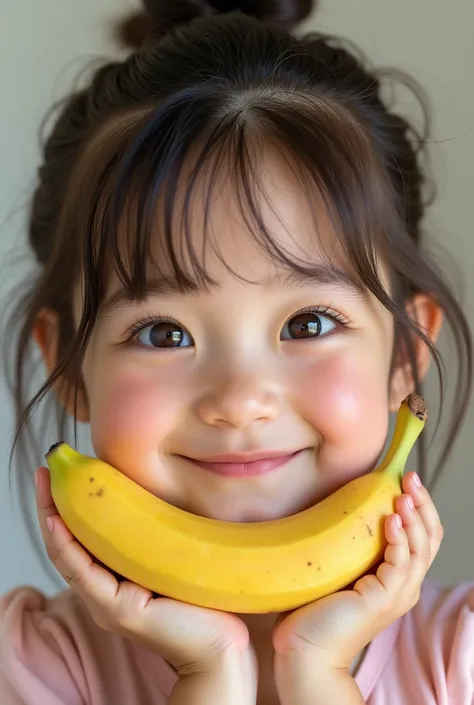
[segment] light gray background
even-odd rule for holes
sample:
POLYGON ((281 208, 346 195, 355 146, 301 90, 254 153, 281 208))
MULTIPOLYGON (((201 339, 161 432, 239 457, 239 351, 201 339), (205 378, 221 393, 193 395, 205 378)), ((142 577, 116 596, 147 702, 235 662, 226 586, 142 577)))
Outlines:
MULTIPOLYGON (((432 242, 444 244, 460 264, 465 283, 464 304, 472 319, 474 292, 471 275, 474 263, 474 246, 472 228, 474 133, 474 99, 473 82, 474 60, 474 3, 470 0, 399 0, 393 3, 386 0, 325 0, 307 26, 345 35, 360 44, 376 65, 393 64, 414 74, 428 90, 435 110, 435 142, 432 153, 439 189, 439 197, 426 222, 432 242)), ((25 232, 25 209, 34 181, 39 158, 37 136, 38 127, 49 106, 69 89, 81 68, 95 57, 119 55, 110 35, 111 22, 131 5, 125 0, 40 0, 0 0, 0 256, 4 265, 7 251, 14 245, 22 246, 25 232)), ((444 479, 434 495, 446 529, 446 539, 429 575, 447 584, 474 578, 473 514, 474 476, 472 465, 474 446, 472 430, 474 414, 471 409, 444 479)), ((58 587, 47 577, 30 545, 16 503, 7 490, 8 461, 13 427, 12 405, 4 384, 0 381, 0 593, 20 583, 33 584, 52 594, 58 587)), ((16 269, 2 267, 0 295, 4 302, 10 284, 29 271, 26 264, 16 269)), ((427 392, 428 401, 433 397, 434 379, 431 375, 427 392)), ((411 102, 401 95, 401 107, 411 112, 411 102)), ((87 435, 82 434, 81 449, 88 453, 87 435)), ((55 440, 53 430, 44 445, 55 440)))

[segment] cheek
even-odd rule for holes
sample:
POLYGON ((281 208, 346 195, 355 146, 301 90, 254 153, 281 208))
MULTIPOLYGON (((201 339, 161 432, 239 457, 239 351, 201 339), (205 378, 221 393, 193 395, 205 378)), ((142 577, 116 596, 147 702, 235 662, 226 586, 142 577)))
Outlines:
POLYGON ((89 394, 91 439, 95 451, 99 457, 132 476, 137 482, 144 481, 152 466, 156 467, 156 459, 163 442, 175 424, 179 405, 179 392, 175 386, 171 387, 157 372, 153 376, 127 366, 121 366, 120 371, 111 369, 100 377, 97 374, 92 394, 89 394))
POLYGON ((355 355, 334 356, 325 363, 317 367, 306 381, 304 416, 316 430, 320 438, 320 467, 333 474, 335 483, 339 477, 344 482, 357 476, 371 467, 383 449, 388 429, 388 369, 369 364, 355 355))

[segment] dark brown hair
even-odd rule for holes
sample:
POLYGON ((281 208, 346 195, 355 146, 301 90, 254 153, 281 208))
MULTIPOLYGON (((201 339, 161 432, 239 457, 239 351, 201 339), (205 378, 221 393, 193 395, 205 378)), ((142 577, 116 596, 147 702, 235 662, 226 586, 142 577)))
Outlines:
MULTIPOLYGON (((41 446, 29 460, 25 434, 31 430, 31 416, 39 401, 51 393, 52 384, 64 380, 79 390, 83 356, 103 300, 106 271, 113 264, 133 300, 146 296, 145 268, 149 261, 156 202, 163 204, 162 260, 153 264, 181 291, 213 287, 202 256, 194 249, 187 216, 196 185, 207 177, 206 208, 211 208, 212 193, 224 171, 232 180, 248 227, 267 254, 291 270, 311 271, 311 261, 291 258, 273 239, 260 213, 255 195, 262 192, 257 169, 264 148, 276 148, 284 156, 312 204, 314 191, 321 195, 335 224, 338 239, 356 285, 372 292, 393 315, 396 342, 394 354, 407 354, 420 393, 414 353, 415 335, 429 346, 438 371, 443 401, 444 375, 442 356, 406 312, 405 303, 418 291, 432 296, 442 308, 456 347, 457 371, 452 373, 455 403, 445 444, 430 484, 436 481, 464 417, 471 386, 471 340, 469 328, 456 296, 422 244, 422 219, 433 194, 425 165, 430 129, 426 96, 411 78, 395 72, 374 71, 354 46, 316 32, 297 37, 290 31, 312 9, 312 0, 212 0, 145 0, 146 12, 128 19, 121 27, 120 36, 136 48, 126 59, 105 64, 95 71, 89 85, 64 99, 43 147, 43 161, 31 205, 28 236, 38 264, 36 277, 28 280, 10 318, 11 329, 18 328, 10 377, 16 404, 17 424, 13 450, 25 458, 15 477, 23 490, 46 449, 41 446), (58 366, 28 403, 27 399, 32 328, 39 312, 47 306, 59 315, 58 366), (423 127, 418 130, 384 102, 381 90, 395 79, 413 92, 422 108, 423 127), (185 180, 182 240, 174 233, 177 191, 185 180), (78 283, 84 284, 83 314, 78 327, 73 323, 72 298, 78 283), (376 267, 381 256, 391 275, 390 292, 383 288, 376 267)), ((420 471, 426 482, 425 441, 420 439, 420 471)), ((66 414, 59 409, 59 438, 66 438, 66 414)))

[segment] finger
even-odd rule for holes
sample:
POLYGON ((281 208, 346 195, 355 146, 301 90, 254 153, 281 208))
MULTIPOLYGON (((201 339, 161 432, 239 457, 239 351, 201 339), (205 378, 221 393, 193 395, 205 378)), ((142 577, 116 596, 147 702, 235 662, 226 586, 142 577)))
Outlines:
POLYGON ((413 499, 410 495, 404 494, 396 499, 396 508, 402 519, 403 525, 408 538, 408 542, 411 556, 420 561, 428 566, 431 562, 431 550, 428 535, 426 529, 419 513, 415 507, 413 499))
POLYGON ((377 579, 386 591, 392 595, 397 593, 403 586, 406 580, 410 569, 411 559, 410 549, 407 535, 403 528, 402 520, 399 514, 394 514, 387 517, 385 525, 385 533, 387 541, 387 545, 384 554, 384 560, 378 567, 375 575, 377 579))
POLYGON ((415 506, 428 534, 432 555, 432 562, 439 550, 444 534, 443 528, 439 514, 429 492, 421 483, 417 474, 413 472, 408 474, 404 481, 404 491, 408 493, 412 496, 415 506))
POLYGON ((43 540, 49 558, 63 578, 65 577, 65 569, 60 560, 58 551, 55 547, 51 537, 51 533, 48 526, 48 521, 54 516, 58 514, 51 494, 49 473, 48 469, 44 467, 40 467, 36 472, 36 504, 38 519, 43 540))
POLYGON ((39 467, 36 472, 36 503, 39 521, 45 541, 48 539, 48 533, 46 521, 48 517, 57 513, 50 489, 49 474, 47 468, 39 467))
POLYGON ((410 495, 403 495, 397 499, 396 505, 402 518, 404 531, 407 535, 411 558, 410 566, 402 592, 406 603, 411 608, 418 602, 421 586, 432 563, 432 556, 430 542, 425 527, 410 495))
POLYGON ((90 555, 74 537, 58 514, 49 517, 52 528, 50 532, 51 540, 63 571, 63 577, 79 591, 83 593, 84 597, 88 597, 102 604, 110 604, 110 600, 116 597, 118 589, 118 582, 110 572, 96 563, 90 555))

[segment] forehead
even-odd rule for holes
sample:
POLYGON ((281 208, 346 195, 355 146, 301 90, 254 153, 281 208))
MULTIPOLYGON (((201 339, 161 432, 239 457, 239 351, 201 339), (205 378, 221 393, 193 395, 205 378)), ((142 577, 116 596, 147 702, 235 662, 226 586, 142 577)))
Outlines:
MULTIPOLYGON (((200 179, 194 184, 191 197, 188 190, 189 174, 184 168, 181 181, 174 193, 171 212, 166 210, 166 199, 157 200, 148 243, 148 256, 143 274, 148 279, 175 277, 173 255, 178 260, 180 269, 192 272, 197 262, 214 282, 224 282, 231 276, 258 283, 277 279, 279 274, 293 265, 304 268, 326 264, 349 273, 336 231, 323 196, 314 185, 309 185, 282 156, 271 150, 266 150, 265 156, 252 176, 229 174, 223 169, 218 176, 210 170, 203 169, 200 179)), ((128 242, 128 263, 131 268, 135 260, 137 204, 133 203, 131 210, 122 221, 120 238, 128 242)), ((117 269, 112 265, 109 269, 108 290, 113 289, 119 280, 117 269)))
MULTIPOLYGON (((266 231, 288 259, 287 263, 270 252, 256 238, 240 209, 228 200, 216 201, 209 215, 209 223, 205 224, 204 208, 196 206, 196 218, 192 220, 192 247, 202 253, 202 265, 212 283, 203 284, 195 281, 189 284, 173 276, 171 262, 166 258, 159 230, 153 239, 153 260, 146 263, 142 293, 138 295, 129 284, 121 282, 115 270, 109 279, 108 288, 100 309, 101 315, 155 295, 163 299, 178 294, 207 294, 228 289, 231 296, 240 296, 238 285, 255 285, 260 291, 280 293, 304 289, 313 291, 317 286, 331 287, 354 299, 366 300, 367 291, 343 264, 337 264, 341 257, 328 258, 328 247, 322 248, 322 244, 329 242, 337 254, 331 222, 323 208, 315 223, 314 214, 297 191, 295 200, 291 200, 294 184, 272 177, 272 186, 268 193, 276 197, 283 185, 288 198, 279 200, 283 207, 277 208, 268 201, 261 209, 260 215, 265 222, 266 231), (209 245, 205 226, 211 229, 212 245, 209 245)), ((189 250, 184 250, 183 259, 190 259, 189 250)), ((188 261, 188 270, 193 265, 188 261)))

